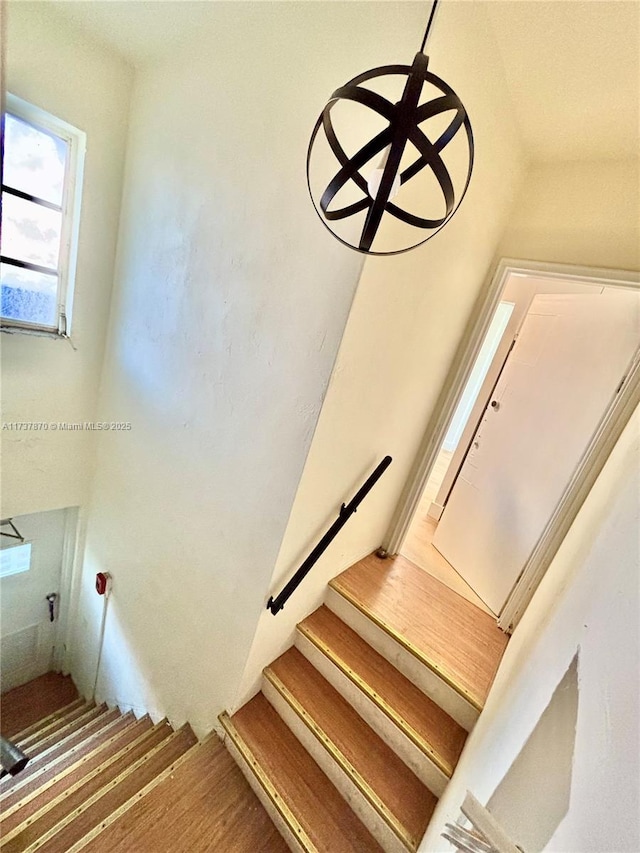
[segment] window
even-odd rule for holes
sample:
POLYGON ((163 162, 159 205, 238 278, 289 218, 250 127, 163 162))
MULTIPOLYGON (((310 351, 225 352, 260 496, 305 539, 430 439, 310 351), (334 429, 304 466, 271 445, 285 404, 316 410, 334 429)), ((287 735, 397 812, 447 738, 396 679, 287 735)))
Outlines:
POLYGON ((0 578, 29 571, 31 564, 31 551, 32 547, 31 543, 25 543, 20 545, 3 548, 0 552, 0 578))
POLYGON ((0 266, 2 327, 45 331, 63 335, 68 335, 73 290, 86 134, 25 101, 8 94, 3 132, 2 219, 0 266))

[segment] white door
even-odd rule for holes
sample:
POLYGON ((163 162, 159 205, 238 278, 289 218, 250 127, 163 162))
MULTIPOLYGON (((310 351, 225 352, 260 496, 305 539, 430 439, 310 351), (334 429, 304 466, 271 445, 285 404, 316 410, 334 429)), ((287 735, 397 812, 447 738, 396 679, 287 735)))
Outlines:
POLYGON ((536 295, 479 426, 437 528, 432 543, 496 614, 500 611, 555 508, 640 343, 640 296, 634 292, 606 289, 599 295, 536 295))
MULTIPOLYGON (((26 542, 22 543, 4 536, 0 537, 1 557, 0 586, 1 621, 0 656, 1 688, 4 692, 43 674, 52 668, 60 601, 56 600, 54 608, 54 622, 50 618, 49 602, 46 597, 52 593, 59 595, 64 543, 66 516, 65 509, 15 517, 14 523, 26 542)), ((7 526, 2 526, 3 532, 11 532, 7 526)))

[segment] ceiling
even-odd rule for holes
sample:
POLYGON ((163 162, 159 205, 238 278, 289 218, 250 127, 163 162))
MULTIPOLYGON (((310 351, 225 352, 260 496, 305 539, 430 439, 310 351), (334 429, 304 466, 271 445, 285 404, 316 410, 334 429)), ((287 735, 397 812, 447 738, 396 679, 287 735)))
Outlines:
POLYGON ((509 90, 525 144, 533 160, 568 160, 604 157, 638 156, 640 124, 640 3, 635 0, 495 0, 486 4, 502 57, 509 90))
MULTIPOLYGON (((445 0, 445 2, 476 2, 485 6, 503 62, 509 97, 517 117, 527 154, 535 161, 628 157, 638 155, 640 119, 640 0, 445 0)), ((89 2, 56 2, 54 6, 88 33, 122 54, 131 64, 138 66, 186 41, 211 24, 211 0, 199 2, 164 2, 160 0, 93 0, 89 2)))
POLYGON ((174 0, 83 0, 65 2, 61 0, 50 0, 50 5, 70 19, 83 30, 123 56, 131 65, 140 66, 185 42, 211 24, 210 4, 218 0, 174 0))

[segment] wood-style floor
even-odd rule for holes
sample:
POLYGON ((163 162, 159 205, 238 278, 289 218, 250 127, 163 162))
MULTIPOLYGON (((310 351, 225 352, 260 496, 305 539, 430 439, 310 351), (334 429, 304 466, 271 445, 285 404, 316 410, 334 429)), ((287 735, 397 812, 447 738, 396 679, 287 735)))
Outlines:
POLYGON ((417 850, 437 802, 436 798, 420 781, 389 746, 372 730, 349 703, 328 683, 305 657, 294 646, 265 670, 265 677, 271 681, 275 678, 275 686, 298 710, 316 736, 320 733, 320 743, 348 767, 353 779, 359 781, 362 790, 366 790, 365 796, 393 822, 397 832, 411 850, 417 850))
POLYGON ((214 735, 198 746, 194 754, 168 778, 82 849, 90 853, 196 853, 215 851, 222 853, 287 853, 288 848, 221 741, 214 735))
POLYGON ((0 698, 0 729, 5 737, 10 737, 78 699, 78 692, 70 677, 65 677, 58 673, 50 672, 5 693, 0 698))
POLYGON ((382 560, 371 554, 332 580, 330 585, 416 655, 481 711, 509 638, 498 628, 494 618, 471 603, 403 556, 382 560))

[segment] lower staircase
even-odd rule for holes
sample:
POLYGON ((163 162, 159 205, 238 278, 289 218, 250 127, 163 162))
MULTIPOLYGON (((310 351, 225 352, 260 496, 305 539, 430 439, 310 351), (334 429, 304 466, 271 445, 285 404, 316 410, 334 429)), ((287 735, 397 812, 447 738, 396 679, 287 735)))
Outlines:
POLYGON ((401 556, 384 560, 370 555, 330 582, 325 604, 297 626, 295 645, 264 670, 262 691, 232 716, 224 714, 219 718, 227 735, 226 744, 292 851, 346 853, 350 851, 416 852, 436 805, 454 771, 466 739, 484 705, 507 642, 495 619, 401 556))
MULTIPOLYGON (((269 853, 284 853, 286 846, 215 733, 198 744, 188 724, 175 732, 165 719, 154 725, 147 715, 139 719, 77 698, 18 732, 10 724, 15 714, 7 713, 3 731, 32 758, 26 768, 14 777, 6 776, 0 781, 0 848, 3 853, 74 853, 81 850, 93 853, 145 853, 242 850, 269 853)), ((16 690, 38 699, 40 683, 34 682, 16 690)), ((12 705, 10 693, 3 697, 3 709, 12 705)))
POLYGON ((154 726, 148 716, 138 720, 133 716, 79 699, 15 735, 12 740, 32 758, 24 771, 14 777, 5 777, 0 784, 0 849, 5 853, 74 851, 86 846, 97 829, 101 831, 123 811, 174 772, 195 744, 196 739, 188 725, 175 732, 165 719, 154 726))

